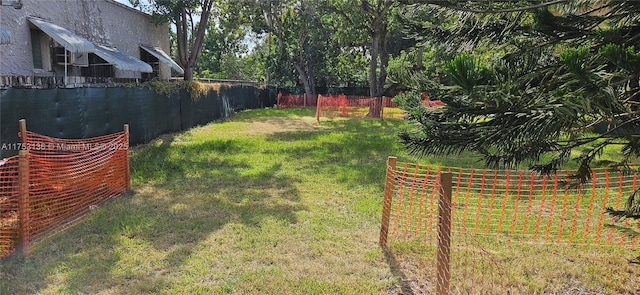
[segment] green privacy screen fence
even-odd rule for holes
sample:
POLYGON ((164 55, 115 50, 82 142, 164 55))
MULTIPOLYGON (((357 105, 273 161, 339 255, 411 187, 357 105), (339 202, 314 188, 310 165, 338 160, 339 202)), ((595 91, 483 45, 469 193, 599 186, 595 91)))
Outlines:
POLYGON ((16 122, 21 119, 26 119, 29 123, 30 130, 48 136, 60 138, 86 138, 119 132, 124 124, 129 124, 131 130, 130 143, 134 145, 148 142, 161 134, 183 130, 229 116, 235 111, 271 107, 276 103, 276 93, 268 87, 259 87, 245 84, 235 85, 223 84, 194 99, 183 89, 170 94, 161 94, 147 87, 94 87, 66 89, 29 89, 11 88, 0 91, 0 142, 5 146, 0 151, 0 157, 16 155, 19 151, 14 148, 19 141, 16 122))

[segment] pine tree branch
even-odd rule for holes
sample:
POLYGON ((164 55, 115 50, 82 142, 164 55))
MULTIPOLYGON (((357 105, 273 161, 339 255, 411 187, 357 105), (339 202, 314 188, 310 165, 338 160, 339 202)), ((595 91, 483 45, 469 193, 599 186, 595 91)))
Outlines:
MULTIPOLYGON (((517 12, 532 10, 545 7, 567 2, 570 2, 570 0, 556 0, 528 6, 524 7, 520 7, 508 9, 475 9, 463 7, 462 6, 450 5, 451 1, 427 0, 406 0, 401 2, 406 5, 415 4, 431 4, 454 10, 473 13, 482 14, 497 14, 517 12)), ((487 1, 468 1, 470 2, 474 2, 483 3, 487 1)), ((508 3, 514 1, 493 1, 496 2, 503 2, 508 3)))

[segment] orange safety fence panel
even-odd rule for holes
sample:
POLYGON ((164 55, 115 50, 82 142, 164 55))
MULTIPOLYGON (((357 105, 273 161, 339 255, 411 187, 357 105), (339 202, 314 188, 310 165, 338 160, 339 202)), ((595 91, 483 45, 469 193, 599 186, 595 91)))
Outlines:
POLYGON ((28 151, 25 158, 28 162, 28 194, 26 199, 17 193, 19 185, 18 157, 6 159, 4 165, 0 166, 0 189, 2 193, 0 200, 1 220, 0 237, 1 257, 6 256, 13 252, 18 238, 24 251, 31 245, 35 245, 48 235, 71 223, 94 210, 96 206, 112 198, 120 196, 129 186, 128 149, 128 131, 92 138, 79 140, 54 138, 27 131, 24 135, 24 148, 28 151))
POLYGON ((520 257, 511 255, 529 255, 527 251, 540 255, 539 251, 548 251, 550 255, 565 247, 598 247, 607 252, 610 247, 630 249, 637 249, 640 238, 640 220, 619 219, 607 214, 607 208, 622 210, 628 197, 638 189, 637 172, 618 170, 593 169, 588 181, 581 183, 572 178, 570 172, 542 175, 526 171, 444 167, 394 161, 387 168, 380 240, 382 245, 411 282, 417 283, 414 287, 425 293, 435 293, 442 280, 447 282, 448 293, 512 294, 531 293, 516 277, 510 267, 517 267, 520 257), (440 191, 440 172, 450 172, 452 177, 450 210, 451 244, 446 248, 440 248, 438 234, 440 191), (444 270, 432 260, 445 250, 450 254, 450 266, 444 270), (448 278, 443 278, 441 274, 448 274, 448 278))
MULTIPOLYGON (((341 94, 339 95, 318 95, 318 104, 316 114, 317 118, 322 117, 335 118, 339 117, 348 118, 370 117, 379 118, 404 118, 405 114, 394 101, 392 97, 374 97, 366 96, 346 95, 341 94)), ((446 105, 440 100, 430 100, 427 96, 423 96, 422 104, 428 108, 438 108, 446 105)))
POLYGON ((88 213, 97 205, 109 199, 117 196, 128 187, 128 178, 125 174, 127 170, 127 151, 128 147, 127 136, 124 132, 85 140, 65 140, 46 137, 29 132, 27 136, 27 146, 43 145, 41 149, 30 150, 29 158, 30 162, 30 177, 32 185, 29 196, 36 196, 29 203, 31 209, 29 234, 30 240, 35 240, 57 227, 88 213))
POLYGON ((305 104, 305 97, 307 97, 303 94, 297 95, 299 94, 288 94, 278 93, 277 102, 277 104, 278 108, 299 107, 311 106, 315 106, 315 99, 314 99, 309 103, 311 104, 305 104))
POLYGON ((17 155, 0 161, 0 258, 7 256, 14 252, 15 244, 19 236, 19 222, 18 177, 18 167, 19 161, 17 155))
POLYGON ((129 147, 122 146, 128 142, 124 132, 115 133, 86 139, 64 139, 51 137, 42 135, 27 130, 26 137, 25 148, 29 150, 30 154, 49 155, 74 154, 85 153, 92 150, 104 150, 114 148, 125 150, 129 147))
MULTIPOLYGON (((627 197, 635 191, 638 185, 637 174, 601 169, 593 169, 590 181, 580 184, 570 177, 568 172, 549 175, 541 175, 525 171, 452 168, 445 168, 453 173, 453 232, 492 237, 508 243, 516 243, 588 245, 638 245, 640 235, 630 235, 629 232, 640 233, 640 221, 620 220, 606 213, 607 206, 621 211, 627 197)), ((391 235, 401 238, 420 237, 430 240, 435 230, 437 207, 437 176, 441 168, 411 163, 399 163, 396 173, 396 182, 390 221, 391 235)))
POLYGON ((390 97, 373 97, 365 96, 345 95, 342 94, 338 95, 318 95, 318 105, 317 117, 339 118, 337 117, 350 118, 376 117, 379 118, 401 118, 405 115, 392 100, 390 97))

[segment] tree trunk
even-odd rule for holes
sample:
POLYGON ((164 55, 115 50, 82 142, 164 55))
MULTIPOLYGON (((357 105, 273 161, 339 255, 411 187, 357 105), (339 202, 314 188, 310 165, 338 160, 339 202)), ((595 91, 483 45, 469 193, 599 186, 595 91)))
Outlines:
POLYGON ((369 81, 369 95, 373 97, 376 95, 377 83, 376 71, 377 69, 377 50, 376 46, 372 44, 370 55, 371 55, 371 58, 369 66, 368 83, 369 81))
POLYGON ((193 79, 195 67, 193 66, 185 66, 184 69, 184 81, 192 81, 193 79))
POLYGON ((370 96, 376 98, 369 104, 369 112, 366 117, 376 118, 380 118, 382 114, 382 97, 384 90, 384 84, 386 80, 386 68, 388 64, 389 57, 386 51, 386 24, 382 25, 377 22, 374 22, 375 27, 371 35, 372 39, 371 53, 371 57, 369 69, 369 80, 370 96))
POLYGON ((309 77, 303 66, 300 62, 294 62, 294 66, 303 85, 307 99, 312 99, 310 98, 315 97, 315 90, 312 86, 312 81, 313 77, 309 77))
MULTIPOLYGON (((317 99, 315 75, 314 67, 312 63, 308 63, 307 69, 308 69, 307 73, 309 84, 309 88, 310 92, 308 93, 307 94, 307 106, 315 105, 317 99)), ((306 88, 305 91, 307 91, 306 88)))
POLYGON ((199 55, 203 45, 205 34, 213 4, 213 0, 205 0, 202 5, 201 19, 196 28, 192 30, 192 35, 190 36, 188 32, 189 25, 188 24, 189 17, 184 7, 180 11, 177 19, 175 19, 178 55, 179 64, 184 68, 184 80, 189 81, 193 80, 195 69, 199 55))
POLYGON ((386 69, 389 59, 389 55, 387 51, 388 15, 390 11, 398 2, 390 0, 386 1, 378 1, 370 2, 366 0, 360 0, 360 7, 368 14, 370 21, 370 29, 371 46, 369 72, 369 82, 370 96, 376 98, 370 104, 368 117, 381 117, 382 109, 382 96, 384 93, 384 87, 386 80, 386 69))
POLYGON ((631 105, 631 109, 634 113, 638 110, 638 106, 640 102, 640 81, 638 76, 636 75, 632 75, 629 80, 628 88, 630 89, 629 93, 633 93, 630 98, 629 101, 631 102, 635 102, 631 105))

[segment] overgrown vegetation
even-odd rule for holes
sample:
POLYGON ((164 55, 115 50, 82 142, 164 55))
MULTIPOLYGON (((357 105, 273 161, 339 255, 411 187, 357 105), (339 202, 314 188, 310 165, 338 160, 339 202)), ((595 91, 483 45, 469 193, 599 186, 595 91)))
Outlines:
POLYGON ((142 87, 147 86, 153 89, 157 94, 169 96, 183 89, 189 93, 192 100, 196 101, 208 93, 212 91, 216 91, 216 92, 220 90, 221 84, 217 83, 201 83, 197 81, 152 81, 141 84, 144 86, 142 87))

